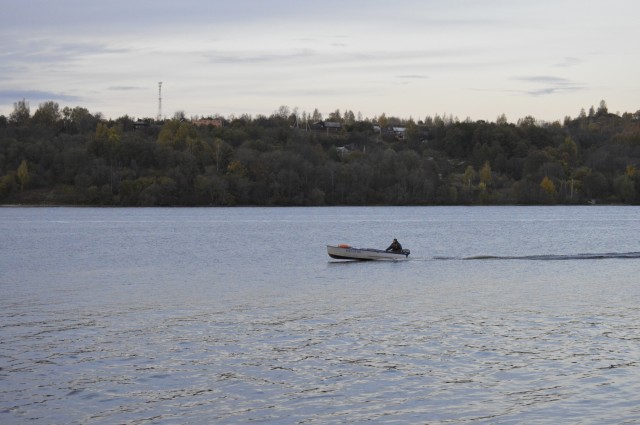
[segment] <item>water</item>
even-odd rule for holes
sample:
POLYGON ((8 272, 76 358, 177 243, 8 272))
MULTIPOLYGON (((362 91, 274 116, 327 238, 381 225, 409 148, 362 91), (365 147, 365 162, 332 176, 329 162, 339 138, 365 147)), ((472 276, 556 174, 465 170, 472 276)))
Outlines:
POLYGON ((0 208, 0 424, 184 424, 257 422, 275 424, 380 423, 478 424, 563 423, 597 424, 640 423, 640 207, 583 207, 292 208, 177 209, 0 208), (336 262, 327 257, 325 245, 344 243, 365 247, 386 247, 395 236, 412 252, 409 262, 336 262))

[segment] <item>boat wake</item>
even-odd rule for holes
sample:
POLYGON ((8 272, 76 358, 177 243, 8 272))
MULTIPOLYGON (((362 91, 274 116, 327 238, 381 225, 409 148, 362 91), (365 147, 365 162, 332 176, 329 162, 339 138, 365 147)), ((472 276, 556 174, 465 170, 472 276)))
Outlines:
POLYGON ((583 260, 606 259, 640 259, 640 252, 626 252, 624 253, 587 253, 560 255, 535 255, 513 256, 480 255, 467 257, 433 257, 434 260, 526 260, 549 261, 583 260))

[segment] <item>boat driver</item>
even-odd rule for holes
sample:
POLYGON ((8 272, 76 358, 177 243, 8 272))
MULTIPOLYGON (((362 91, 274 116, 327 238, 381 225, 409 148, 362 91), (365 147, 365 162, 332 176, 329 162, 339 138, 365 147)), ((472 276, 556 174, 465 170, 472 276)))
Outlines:
POLYGON ((387 251, 398 252, 402 251, 402 246, 398 241, 398 240, 394 238, 392 243, 391 244, 386 250, 387 251))

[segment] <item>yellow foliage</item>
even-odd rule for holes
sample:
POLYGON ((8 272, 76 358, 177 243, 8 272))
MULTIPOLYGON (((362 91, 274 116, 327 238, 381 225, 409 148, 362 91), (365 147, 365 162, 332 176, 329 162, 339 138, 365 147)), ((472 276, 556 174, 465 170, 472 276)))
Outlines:
POLYGON ((243 176, 246 174, 246 167, 238 160, 234 160, 227 166, 227 170, 228 174, 234 174, 238 175, 243 176))
POLYGON ((28 165, 26 160, 23 160, 19 166, 17 170, 17 176, 20 182, 20 190, 23 191, 25 187, 28 183, 30 179, 30 177, 28 169, 28 165))
POLYGON ((551 179, 546 176, 545 176, 540 184, 541 188, 546 192, 551 195, 556 194, 556 189, 555 185, 551 179))
POLYGON ((490 165, 488 161, 486 161, 481 169, 479 173, 481 182, 485 184, 486 185, 490 184, 492 180, 492 170, 490 165))

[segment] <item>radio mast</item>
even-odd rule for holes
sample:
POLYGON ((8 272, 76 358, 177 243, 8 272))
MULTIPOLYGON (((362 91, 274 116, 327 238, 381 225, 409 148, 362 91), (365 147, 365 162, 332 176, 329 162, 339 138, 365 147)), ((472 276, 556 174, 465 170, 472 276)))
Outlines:
POLYGON ((162 82, 158 82, 158 91, 159 95, 158 100, 158 108, 157 121, 160 121, 162 118, 162 99, 161 92, 162 82))

